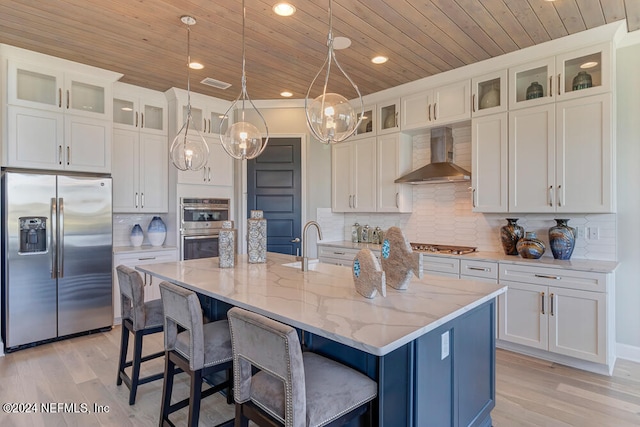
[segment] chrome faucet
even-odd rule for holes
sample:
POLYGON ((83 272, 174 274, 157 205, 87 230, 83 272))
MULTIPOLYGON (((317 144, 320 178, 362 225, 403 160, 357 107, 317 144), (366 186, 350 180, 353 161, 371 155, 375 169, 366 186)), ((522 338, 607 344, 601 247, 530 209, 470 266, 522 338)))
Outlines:
POLYGON ((322 233, 319 224, 315 221, 310 221, 305 224, 303 231, 302 255, 301 266, 301 271, 308 271, 308 264, 307 249, 306 251, 307 245, 307 229, 312 225, 316 227, 317 229, 319 239, 322 240, 322 233))

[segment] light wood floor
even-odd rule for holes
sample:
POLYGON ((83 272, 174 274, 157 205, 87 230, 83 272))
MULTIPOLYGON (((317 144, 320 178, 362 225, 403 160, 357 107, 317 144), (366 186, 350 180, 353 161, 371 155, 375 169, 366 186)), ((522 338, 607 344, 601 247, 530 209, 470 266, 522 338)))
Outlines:
MULTIPOLYGON (((112 331, 61 341, 11 353, 0 359, 0 402, 29 402, 38 404, 52 402, 86 404, 91 412, 94 404, 109 407, 109 413, 57 413, 17 414, 0 412, 0 426, 157 426, 162 380, 140 386, 135 406, 128 406, 128 388, 115 386, 119 345, 120 327, 115 327, 112 331)), ((497 350, 496 403, 492 414, 495 427, 544 426, 619 427, 640 425, 640 364, 619 360, 612 377, 597 375, 501 350, 497 350)), ((203 400, 200 426, 212 426, 233 417, 233 405, 226 405, 224 397, 217 395, 203 400)), ((145 352, 162 350, 162 334, 145 338, 145 352)), ((176 383, 177 399, 188 396, 188 383, 184 373, 176 383)), ((157 360, 146 363, 144 374, 163 369, 162 360, 157 360)), ((186 408, 172 418, 178 425, 186 423, 186 408)))

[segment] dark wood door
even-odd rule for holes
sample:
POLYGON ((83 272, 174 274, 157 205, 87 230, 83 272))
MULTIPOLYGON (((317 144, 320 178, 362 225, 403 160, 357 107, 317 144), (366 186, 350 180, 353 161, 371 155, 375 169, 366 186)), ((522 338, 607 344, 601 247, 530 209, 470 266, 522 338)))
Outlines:
POLYGON ((301 138, 270 138, 265 151, 258 157, 247 161, 247 178, 248 210, 262 210, 267 221, 267 251, 296 255, 300 251, 301 219, 301 138))

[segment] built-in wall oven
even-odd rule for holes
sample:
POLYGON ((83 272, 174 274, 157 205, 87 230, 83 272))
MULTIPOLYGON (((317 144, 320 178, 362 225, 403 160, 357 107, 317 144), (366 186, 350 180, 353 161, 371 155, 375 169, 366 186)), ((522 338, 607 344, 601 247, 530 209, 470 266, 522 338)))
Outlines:
POLYGON ((180 198, 181 210, 181 259, 186 260, 218 256, 218 246, 219 232, 222 227, 222 222, 229 219, 230 207, 230 203, 229 199, 222 199, 180 198))

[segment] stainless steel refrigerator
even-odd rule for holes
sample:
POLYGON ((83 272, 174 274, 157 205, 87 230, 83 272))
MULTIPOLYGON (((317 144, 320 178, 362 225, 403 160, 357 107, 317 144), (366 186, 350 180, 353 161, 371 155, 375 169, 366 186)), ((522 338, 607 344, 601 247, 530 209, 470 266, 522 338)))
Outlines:
POLYGON ((113 321, 112 300, 112 185, 110 177, 79 176, 4 171, 2 175, 2 306, 3 320, 2 331, 5 347, 9 350, 31 343, 111 326, 113 321))

